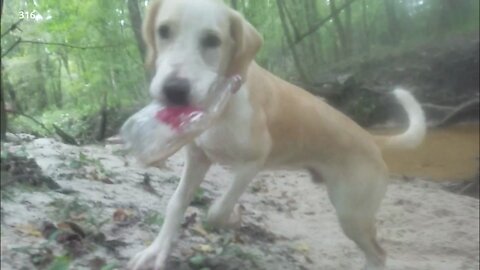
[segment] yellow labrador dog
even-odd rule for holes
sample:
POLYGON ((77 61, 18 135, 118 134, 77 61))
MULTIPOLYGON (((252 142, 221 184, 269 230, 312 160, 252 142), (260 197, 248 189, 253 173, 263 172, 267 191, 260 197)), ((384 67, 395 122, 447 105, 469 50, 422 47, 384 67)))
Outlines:
POLYGON ((201 102, 210 86, 218 76, 241 75, 244 79, 241 89, 234 95, 217 123, 186 147, 186 164, 179 184, 168 204, 164 223, 158 235, 149 247, 134 256, 129 263, 129 269, 164 269, 167 257, 184 216, 184 212, 211 165, 215 163, 228 165, 234 173, 234 179, 226 192, 212 204, 207 215, 208 222, 215 226, 230 226, 240 223, 237 201, 258 172, 265 169, 308 169, 315 180, 324 182, 341 226, 347 237, 354 241, 366 257, 365 269, 372 270, 385 269, 386 256, 376 237, 375 216, 387 187, 388 172, 380 150, 385 147, 407 148, 416 146, 422 141, 426 129, 424 114, 419 104, 409 92, 397 88, 393 93, 408 113, 410 124, 405 133, 390 137, 374 137, 347 117, 311 94, 275 76, 256 64, 253 60, 262 43, 262 39, 256 30, 238 13, 217 0, 156 0, 151 3, 143 27, 144 40, 148 49, 147 64, 154 73, 150 88, 151 95, 163 104, 175 106, 192 106, 201 102))

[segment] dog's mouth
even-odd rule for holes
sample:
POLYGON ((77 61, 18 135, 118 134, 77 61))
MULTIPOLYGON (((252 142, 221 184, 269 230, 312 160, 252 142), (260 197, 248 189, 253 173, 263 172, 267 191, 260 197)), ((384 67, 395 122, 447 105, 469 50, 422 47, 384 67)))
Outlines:
POLYGON ((205 111, 195 106, 189 105, 183 105, 181 106, 168 106, 156 112, 155 118, 159 121, 167 124, 171 127, 176 130, 180 129, 185 122, 194 117, 203 113, 205 111))
POLYGON ((241 76, 234 76, 230 78, 221 78, 216 80, 215 83, 210 86, 206 98, 201 102, 195 105, 190 103, 184 104, 170 104, 156 112, 155 117, 157 121, 167 124, 173 129, 178 131, 182 130, 184 126, 199 121, 209 122, 208 120, 220 114, 228 101, 230 96, 236 92, 237 92, 241 85, 241 76))

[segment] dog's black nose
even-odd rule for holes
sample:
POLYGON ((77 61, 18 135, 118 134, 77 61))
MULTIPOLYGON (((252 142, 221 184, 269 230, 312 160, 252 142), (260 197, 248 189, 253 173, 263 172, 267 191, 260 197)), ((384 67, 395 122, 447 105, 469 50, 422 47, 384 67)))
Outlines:
POLYGON ((166 80, 166 81, 163 87, 163 91, 166 98, 168 102, 174 105, 184 105, 188 104, 188 98, 190 90, 190 84, 187 79, 179 78, 170 78, 166 80))

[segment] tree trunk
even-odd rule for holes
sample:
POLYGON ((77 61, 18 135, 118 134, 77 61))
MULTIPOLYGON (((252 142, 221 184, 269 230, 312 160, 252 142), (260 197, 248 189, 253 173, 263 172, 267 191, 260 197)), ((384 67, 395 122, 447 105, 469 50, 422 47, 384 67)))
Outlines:
POLYGON ((353 38, 353 31, 352 20, 351 7, 350 5, 345 8, 345 22, 346 28, 345 26, 346 52, 346 56, 349 57, 352 55, 353 51, 353 42, 352 44, 353 38))
MULTIPOLYGON (((15 111, 23 112, 23 109, 21 105, 18 101, 16 97, 16 94, 13 87, 10 83, 6 77, 8 77, 4 74, 2 74, 3 86, 7 92, 10 99, 11 104, 12 104, 15 111)), ((21 80, 20 83, 22 83, 25 81, 21 80)))
POLYGON ((370 51, 370 31, 368 23, 367 14, 367 5, 366 0, 363 0, 362 5, 362 22, 364 35, 363 40, 363 49, 368 55, 370 51))
POLYGON ((238 0, 231 0, 231 7, 236 10, 238 10, 238 0))
POLYGON ((387 18, 388 28, 388 34, 389 40, 392 45, 397 45, 401 39, 402 37, 402 32, 396 12, 395 5, 395 0, 384 0, 385 10, 387 18))
MULTIPOLYGON (((337 62, 341 60, 340 53, 340 51, 338 43, 339 42, 338 39, 334 38, 331 38, 332 50, 333 59, 332 57, 333 62, 337 62)), ((327 26, 326 28, 327 32, 330 36, 331 37, 335 37, 336 35, 335 31, 333 30, 331 26, 327 26)))
POLYGON ((37 89, 39 95, 38 97, 38 101, 37 106, 40 111, 44 109, 48 106, 48 97, 45 84, 45 78, 43 72, 42 63, 41 59, 38 59, 35 63, 35 68, 38 76, 38 80, 37 89))
MULTIPOLYGON (((310 38, 308 43, 310 52, 312 56, 312 61, 317 62, 317 58, 321 63, 325 63, 325 60, 323 56, 322 49, 322 40, 320 37, 320 31, 316 31, 310 38)), ((316 4, 316 0, 305 0, 304 10, 306 14, 306 22, 309 28, 313 27, 314 23, 318 20, 318 11, 316 4)))
POLYGON ((284 4, 282 0, 277 0, 276 2, 279 13, 282 26, 288 45, 292 53, 293 59, 299 75, 302 81, 306 83, 310 82, 309 81, 308 77, 304 71, 293 43, 293 40, 289 30, 288 27, 285 14, 285 8, 284 4))
MULTIPOLYGON (((322 30, 320 29, 313 34, 316 36, 315 40, 317 41, 316 46, 318 52, 318 56, 321 62, 323 63, 327 63, 327 61, 324 50, 325 43, 322 37, 322 30)), ((317 22, 321 16, 319 12, 318 6, 316 0, 311 0, 312 11, 314 12, 315 16, 317 18, 317 22)), ((312 22, 310 28, 314 27, 315 22, 312 22)))
POLYGON ((63 64, 68 75, 70 79, 71 81, 72 79, 72 78, 69 66, 69 61, 68 54, 65 52, 60 52, 59 55, 61 60, 60 64, 63 64))
POLYGON ((128 3, 129 17, 135 37, 137 46, 143 61, 145 60, 146 51, 142 36, 142 20, 138 4, 138 0, 128 0, 127 5, 128 3))
POLYGON ((333 21, 337 34, 341 49, 341 57, 343 58, 348 55, 347 42, 346 36, 343 24, 342 23, 337 11, 336 4, 335 0, 330 0, 329 3, 330 9, 332 16, 333 21))
POLYGON ((105 90, 104 94, 100 112, 100 115, 99 124, 96 136, 96 140, 98 141, 102 141, 104 140, 106 136, 106 132, 108 116, 108 92, 106 91, 105 90))
MULTIPOLYGON (((286 21, 288 21, 290 25, 291 29, 293 33, 293 36, 295 38, 299 36, 299 31, 295 23, 296 20, 294 20, 292 14, 289 12, 291 11, 284 2, 282 2, 284 14, 285 14, 286 21)), ((293 37, 292 39, 293 42, 293 37)))
MULTIPOLYGON (((57 85, 55 93, 55 103, 57 108, 61 109, 63 106, 63 101, 62 82, 62 71, 61 73, 62 67, 62 60, 59 60, 58 71, 58 78, 57 85)), ((71 76, 70 77, 71 79, 71 76)))
MULTIPOLYGON (((1 80, 0 93, 0 140, 3 141, 4 141, 6 137, 7 123, 7 116, 5 108, 4 92, 3 77, 2 75, 0 79, 1 80)), ((3 66, 2 68, 2 74, 3 72, 3 66)), ((2 7, 3 5, 3 0, 2 2, 2 7)))
POLYGON ((323 26, 331 21, 334 16, 338 16, 339 13, 348 6, 352 4, 352 3, 357 0, 345 0, 345 2, 337 9, 336 9, 334 13, 330 13, 329 15, 316 22, 304 32, 300 34, 299 35, 299 36, 295 38, 294 43, 294 44, 298 44, 299 43, 305 38, 310 35, 314 33, 323 26))

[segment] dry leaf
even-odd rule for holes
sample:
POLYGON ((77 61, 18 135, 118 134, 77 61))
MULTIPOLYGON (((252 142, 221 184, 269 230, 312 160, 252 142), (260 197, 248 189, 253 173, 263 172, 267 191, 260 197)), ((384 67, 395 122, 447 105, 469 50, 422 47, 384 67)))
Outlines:
POLYGON ((304 254, 308 254, 310 250, 309 246, 308 245, 308 244, 301 242, 303 243, 299 243, 293 248, 297 251, 304 254))
POLYGON ((200 225, 202 224, 198 224, 194 225, 191 229, 191 230, 199 235, 204 236, 202 237, 206 237, 208 236, 208 232, 200 225))
POLYGON ((47 239, 55 232, 57 231, 57 227, 52 223, 48 221, 44 221, 42 225, 42 229, 41 229, 43 237, 47 239))
POLYGON ((85 212, 79 213, 73 213, 73 212, 69 214, 70 219, 76 221, 82 221, 86 219, 87 217, 87 216, 85 212))
POLYGON ((106 264, 106 263, 105 259, 99 257, 95 257, 95 258, 89 261, 89 263, 90 269, 95 270, 101 270, 106 264))
POLYGON ((192 213, 192 214, 187 216, 186 218, 185 216, 185 221, 181 224, 182 228, 186 228, 195 223, 197 215, 197 213, 192 213))
POLYGON ((85 238, 86 235, 82 228, 80 226, 73 222, 67 221, 56 224, 58 225, 57 226, 57 227, 63 230, 67 230, 75 233, 79 235, 81 238, 85 238))
POLYGON ((15 230, 25 235, 37 237, 43 237, 43 236, 40 230, 39 230, 34 226, 31 224, 20 224, 15 226, 15 230))
POLYGON ((210 253, 214 252, 214 251, 213 247, 207 244, 201 244, 196 247, 194 247, 195 250, 205 253, 210 253))
POLYGON ((124 222, 128 220, 130 218, 131 214, 130 212, 124 209, 119 208, 119 209, 116 210, 113 215, 113 220, 116 222, 124 222))

